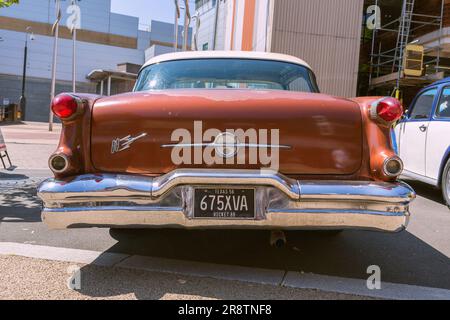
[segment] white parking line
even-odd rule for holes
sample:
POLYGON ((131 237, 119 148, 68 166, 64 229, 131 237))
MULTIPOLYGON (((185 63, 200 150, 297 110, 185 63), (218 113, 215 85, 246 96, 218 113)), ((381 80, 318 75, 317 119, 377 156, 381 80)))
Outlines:
POLYGON ((365 280, 357 279, 334 277, 324 275, 306 274, 296 272, 253 268, 205 263, 152 257, 134 256, 123 254, 54 247, 26 244, 0 242, 0 255, 14 255, 33 258, 87 264, 92 264, 109 267, 116 267, 185 275, 225 280, 241 281, 261 284, 282 286, 303 289, 312 289, 324 291, 386 299, 417 299, 426 300, 439 299, 450 300, 450 290, 383 282, 381 290, 368 290, 365 280))

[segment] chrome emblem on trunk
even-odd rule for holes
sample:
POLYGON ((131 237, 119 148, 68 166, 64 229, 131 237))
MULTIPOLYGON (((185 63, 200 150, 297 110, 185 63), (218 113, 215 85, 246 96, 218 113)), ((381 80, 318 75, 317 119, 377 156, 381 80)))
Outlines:
POLYGON ((135 137, 133 137, 129 135, 123 138, 117 138, 112 141, 111 154, 113 154, 129 149, 132 143, 133 143, 139 139, 143 138, 147 136, 147 133, 143 133, 135 137))
POLYGON ((239 150, 239 147, 240 143, 238 138, 233 134, 228 132, 224 132, 217 136, 213 144, 211 145, 215 147, 215 150, 220 157, 227 158, 235 157, 239 150))

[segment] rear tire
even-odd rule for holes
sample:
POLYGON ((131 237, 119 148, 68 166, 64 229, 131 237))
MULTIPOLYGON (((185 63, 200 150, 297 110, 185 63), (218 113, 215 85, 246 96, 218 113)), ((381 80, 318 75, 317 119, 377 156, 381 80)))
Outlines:
POLYGON ((450 208, 450 158, 447 162, 445 167, 443 171, 441 182, 441 187, 444 200, 449 208, 450 208))

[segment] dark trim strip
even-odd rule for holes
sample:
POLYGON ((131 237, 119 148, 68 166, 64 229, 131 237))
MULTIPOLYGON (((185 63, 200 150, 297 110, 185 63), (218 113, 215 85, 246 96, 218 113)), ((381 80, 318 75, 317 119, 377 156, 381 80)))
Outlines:
MULTIPOLYGON (((137 38, 123 36, 86 30, 81 29, 77 31, 77 39, 80 41, 125 48, 137 49, 137 38)), ((35 34, 52 37, 52 24, 37 22, 32 21, 0 16, 0 29, 20 32, 24 32, 29 25, 35 34)), ((70 30, 61 24, 59 34, 61 39, 73 39, 70 30)))

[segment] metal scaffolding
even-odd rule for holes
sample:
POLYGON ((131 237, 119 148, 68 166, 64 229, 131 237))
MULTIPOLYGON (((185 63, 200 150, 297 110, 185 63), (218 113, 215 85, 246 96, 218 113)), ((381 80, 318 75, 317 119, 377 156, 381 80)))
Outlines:
MULTIPOLYGON (((373 31, 370 59, 369 78, 369 85, 371 89, 378 87, 391 87, 394 89, 399 89, 403 86, 413 85, 419 83, 431 82, 444 76, 441 71, 441 43, 443 26, 444 8, 444 0, 441 0, 440 15, 418 14, 415 0, 404 0, 402 5, 401 16, 383 25, 379 28, 373 31), (420 77, 409 77, 404 74, 404 58, 406 46, 417 41, 417 32, 426 27, 436 28, 431 32, 439 31, 438 45, 432 46, 424 47, 424 51, 426 67, 424 75, 420 77)), ((379 0, 374 3, 378 6, 379 0)))

